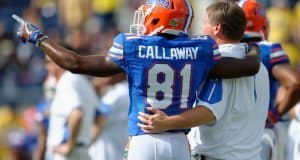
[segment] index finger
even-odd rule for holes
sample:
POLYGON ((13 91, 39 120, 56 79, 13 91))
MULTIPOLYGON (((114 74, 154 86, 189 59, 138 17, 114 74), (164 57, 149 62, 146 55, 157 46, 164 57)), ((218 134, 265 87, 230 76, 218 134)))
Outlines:
POLYGON ((14 14, 13 13, 12 18, 18 22, 19 24, 23 25, 24 23, 24 19, 14 14))

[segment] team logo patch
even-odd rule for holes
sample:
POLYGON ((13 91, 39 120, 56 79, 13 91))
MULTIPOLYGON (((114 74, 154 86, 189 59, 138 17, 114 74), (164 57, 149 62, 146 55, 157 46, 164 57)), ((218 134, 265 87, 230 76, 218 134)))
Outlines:
POLYGON ((169 8, 170 3, 169 0, 147 0, 146 3, 146 5, 149 5, 154 4, 159 5, 166 8, 169 8))
POLYGON ((175 18, 173 20, 172 18, 169 22, 169 25, 172 27, 177 27, 179 24, 179 19, 175 18))

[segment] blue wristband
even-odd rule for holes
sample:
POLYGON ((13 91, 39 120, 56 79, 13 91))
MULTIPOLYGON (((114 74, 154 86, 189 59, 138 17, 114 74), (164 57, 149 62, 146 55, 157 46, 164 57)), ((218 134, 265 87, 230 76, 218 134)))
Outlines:
POLYGON ((37 37, 37 39, 35 44, 38 48, 40 44, 43 40, 44 40, 48 38, 49 37, 42 34, 39 34, 40 37, 37 37))

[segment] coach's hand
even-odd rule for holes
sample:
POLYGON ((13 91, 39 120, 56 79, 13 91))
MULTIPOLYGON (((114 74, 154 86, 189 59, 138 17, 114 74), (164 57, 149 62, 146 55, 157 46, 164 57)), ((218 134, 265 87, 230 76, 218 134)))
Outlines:
POLYGON ((62 144, 54 148, 54 152, 65 156, 69 155, 72 151, 73 149, 72 145, 68 144, 69 143, 65 143, 63 144, 62 144))
POLYGON ((156 133, 163 132, 169 130, 168 123, 167 124, 168 117, 165 113, 157 109, 155 109, 152 107, 147 107, 147 110, 154 114, 150 115, 142 112, 139 112, 139 114, 138 119, 143 123, 138 123, 138 126, 146 133, 156 133))
POLYGON ((34 44, 34 45, 38 46, 40 41, 48 37, 46 36, 45 36, 41 33, 40 29, 33 24, 28 22, 27 22, 20 17, 16 15, 12 15, 13 19, 14 19, 20 24, 19 28, 18 26, 17 37, 21 39, 23 43, 29 42, 34 44))

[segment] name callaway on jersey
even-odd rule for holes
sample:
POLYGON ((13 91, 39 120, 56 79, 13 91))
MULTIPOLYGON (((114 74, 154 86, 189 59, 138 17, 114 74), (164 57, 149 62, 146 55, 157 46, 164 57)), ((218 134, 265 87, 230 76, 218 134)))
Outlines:
POLYGON ((197 53, 199 48, 197 47, 184 47, 168 48, 157 46, 149 46, 139 45, 138 48, 138 58, 145 59, 167 60, 193 60, 197 59, 197 53))

